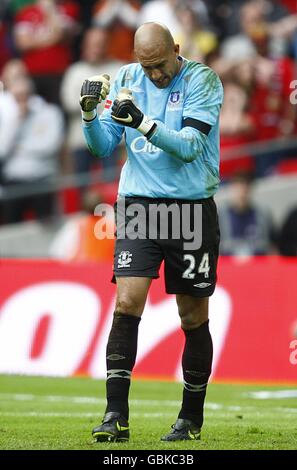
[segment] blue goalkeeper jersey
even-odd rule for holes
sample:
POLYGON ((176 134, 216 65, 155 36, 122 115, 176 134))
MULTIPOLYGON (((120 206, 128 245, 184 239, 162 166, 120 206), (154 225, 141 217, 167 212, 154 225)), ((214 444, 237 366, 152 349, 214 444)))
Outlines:
POLYGON ((206 66, 180 57, 183 65, 166 89, 159 89, 146 77, 139 63, 130 64, 121 68, 112 88, 102 115, 90 122, 83 122, 84 133, 88 146, 92 153, 101 157, 108 157, 124 135, 127 152, 127 159, 122 169, 119 187, 119 196, 140 196, 154 198, 167 198, 193 200, 207 198, 215 193, 219 184, 219 114, 223 99, 223 90, 221 82, 216 73, 206 66), (135 129, 118 124, 111 117, 111 104, 122 87, 129 88, 137 105, 145 115, 157 123, 157 129, 149 140, 135 129))

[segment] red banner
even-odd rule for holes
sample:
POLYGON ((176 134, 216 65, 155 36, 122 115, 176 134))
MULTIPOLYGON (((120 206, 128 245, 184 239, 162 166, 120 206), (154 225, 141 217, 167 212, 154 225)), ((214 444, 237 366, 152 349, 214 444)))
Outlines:
MULTIPOLYGON (((0 373, 14 373, 62 376, 84 374, 96 377, 105 377, 105 350, 115 304, 115 287, 111 282, 111 266, 103 264, 69 264, 49 261, 23 260, 1 260, 0 268, 0 373)), ((219 279, 217 288, 210 302, 210 324, 214 345, 214 363, 212 380, 245 381, 297 382, 297 264, 295 260, 275 257, 254 258, 244 262, 222 257, 219 266, 219 279)), ((144 314, 140 324, 138 353, 134 376, 177 379, 181 378, 180 360, 182 355, 183 339, 174 296, 165 294, 163 277, 153 282, 144 314)))

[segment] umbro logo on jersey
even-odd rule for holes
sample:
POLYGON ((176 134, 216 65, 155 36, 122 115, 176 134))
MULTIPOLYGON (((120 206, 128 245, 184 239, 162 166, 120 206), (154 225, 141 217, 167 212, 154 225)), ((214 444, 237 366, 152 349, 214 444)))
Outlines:
POLYGON ((211 283, 207 283, 203 282, 202 283, 196 284, 195 283, 194 287, 202 288, 205 288, 211 286, 211 283))

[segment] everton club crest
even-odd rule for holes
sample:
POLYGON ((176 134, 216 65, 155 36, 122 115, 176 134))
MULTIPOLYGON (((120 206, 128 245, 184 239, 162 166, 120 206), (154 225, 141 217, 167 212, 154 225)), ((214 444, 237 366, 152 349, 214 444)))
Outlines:
POLYGON ((175 91, 170 94, 170 102, 173 104, 177 104, 179 102, 180 98, 180 91, 175 91))

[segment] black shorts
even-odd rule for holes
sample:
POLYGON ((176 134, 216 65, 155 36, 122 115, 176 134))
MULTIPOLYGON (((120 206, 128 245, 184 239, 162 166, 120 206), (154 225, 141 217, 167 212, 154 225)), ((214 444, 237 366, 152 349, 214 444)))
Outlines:
POLYGON ((128 197, 124 199, 119 199, 115 205, 117 233, 114 260, 114 272, 113 283, 116 277, 139 277, 158 278, 160 265, 164 259, 166 292, 170 294, 185 294, 197 297, 207 297, 213 294, 217 278, 216 274, 220 235, 216 205, 213 198, 203 199, 194 201, 166 199, 157 199, 134 197, 128 197))

